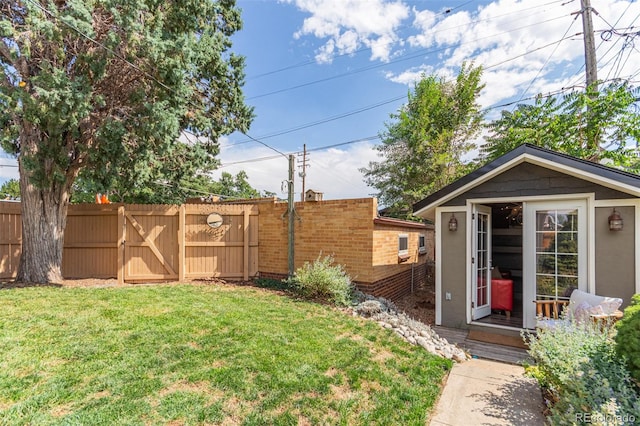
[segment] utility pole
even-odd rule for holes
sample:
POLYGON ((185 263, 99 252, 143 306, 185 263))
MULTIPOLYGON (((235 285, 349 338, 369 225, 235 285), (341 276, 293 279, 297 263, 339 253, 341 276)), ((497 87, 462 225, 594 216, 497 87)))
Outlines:
MULTIPOLYGON (((585 59, 586 87, 587 93, 597 94, 598 89, 597 84, 597 65, 593 26, 591 14, 593 10, 591 6, 590 0, 581 0, 581 11, 583 26, 585 59)), ((590 108, 587 106, 586 117, 586 147, 588 152, 592 152, 590 160, 598 162, 599 158, 599 142, 592 121, 590 108)))
MULTIPOLYGON (((586 80, 587 87, 591 86, 597 83, 597 66, 594 33, 591 14, 592 8, 589 0, 581 0, 581 11, 583 26, 585 58, 586 80)), ((595 88, 597 91, 597 85, 595 88)))
POLYGON ((307 155, 306 144, 304 144, 303 147, 302 161, 298 161, 301 162, 299 175, 302 179, 302 184, 301 201, 303 202, 305 201, 305 197, 306 175, 306 168, 310 166, 307 163, 307 155))
POLYGON ((294 179, 295 157, 292 153, 289 156, 289 165, 287 187, 288 185, 288 273, 291 278, 294 274, 295 265, 294 258, 295 254, 294 247, 295 242, 294 235, 295 228, 294 225, 295 214, 294 193, 294 179))

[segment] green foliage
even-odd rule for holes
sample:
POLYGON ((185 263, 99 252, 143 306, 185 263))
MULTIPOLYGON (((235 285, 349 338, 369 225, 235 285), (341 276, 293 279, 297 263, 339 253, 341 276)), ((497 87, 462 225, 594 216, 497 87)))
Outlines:
POLYGON ((241 89, 244 83, 244 58, 231 53, 231 36, 242 27, 240 12, 234 1, 166 0, 75 0, 71 1, 0 1, 0 143, 4 150, 17 156, 21 166, 23 201, 29 214, 34 215, 33 230, 25 230, 23 238, 32 249, 22 254, 21 265, 36 264, 51 271, 37 271, 38 267, 19 268, 18 279, 39 281, 44 276, 59 275, 62 247, 60 240, 62 219, 40 223, 37 218, 64 216, 75 179, 80 175, 107 189, 115 182, 142 192, 151 181, 177 186, 185 176, 195 176, 214 167, 220 137, 249 127, 253 110, 245 105, 241 89), (34 244, 47 226, 46 232, 55 247, 34 244), (187 138, 187 129, 193 140, 183 143, 178 138, 187 138), (52 251, 58 254, 52 260, 46 259, 52 251))
POLYGON ((3 199, 7 197, 11 199, 20 199, 20 190, 19 181, 15 179, 10 179, 2 184, 0 187, 0 199, 3 199))
POLYGON ((362 168, 367 184, 378 190, 377 196, 393 217, 406 217, 411 211, 414 203, 445 186, 468 171, 468 167, 462 162, 462 157, 476 146, 471 140, 480 132, 482 116, 477 98, 483 86, 480 81, 482 71, 480 67, 463 65, 455 82, 432 75, 423 77, 408 95, 408 103, 397 113, 391 115, 392 122, 386 124, 386 130, 381 134, 382 144, 376 147, 382 160, 378 162, 370 162, 367 168, 362 168))
POLYGON ((560 326, 550 329, 537 330, 536 335, 524 333, 529 345, 529 352, 537 364, 535 368, 529 370, 531 375, 537 379, 543 388, 547 389, 552 399, 549 420, 551 424, 571 424, 592 423, 584 419, 609 419, 610 423, 594 423, 598 424, 633 424, 635 420, 640 419, 640 399, 633 386, 624 361, 615 354, 615 345, 610 328, 588 321, 584 323, 560 326), (627 419, 616 423, 610 419, 627 419))
POLYGON ((326 300, 340 306, 347 306, 351 304, 353 289, 350 278, 341 265, 333 265, 334 260, 332 256, 327 256, 323 258, 320 256, 312 263, 306 262, 302 267, 297 269, 294 276, 290 280, 290 284, 295 292, 306 298, 326 300))
POLYGON ((234 176, 227 172, 223 172, 220 179, 216 181, 208 175, 200 174, 195 176, 183 175, 179 178, 172 179, 168 181, 162 179, 163 175, 165 179, 168 175, 161 170, 156 169, 156 179, 143 185, 125 183, 128 179, 121 180, 116 176, 105 184, 101 184, 101 179, 92 180, 82 176, 75 182, 72 202, 76 203, 93 202, 96 193, 108 193, 111 201, 116 202, 147 204, 183 204, 187 198, 200 197, 206 197, 210 195, 220 195, 232 198, 257 198, 261 196, 260 192, 252 187, 247 180, 248 176, 245 171, 240 171, 234 176))
POLYGON ((624 317, 616 324, 617 328, 616 343, 617 353, 626 359, 628 369, 638 385, 640 382, 640 294, 635 294, 632 298, 631 303, 624 311, 624 317))
POLYGON ((502 111, 501 117, 488 125, 491 133, 481 151, 481 163, 488 162, 510 151, 520 145, 526 143, 569 154, 576 157, 596 162, 602 162, 636 173, 640 171, 640 152, 637 147, 640 137, 640 116, 635 106, 640 90, 624 84, 610 84, 596 93, 593 88, 580 92, 573 92, 561 97, 538 97, 533 105, 520 104, 514 111, 502 111))

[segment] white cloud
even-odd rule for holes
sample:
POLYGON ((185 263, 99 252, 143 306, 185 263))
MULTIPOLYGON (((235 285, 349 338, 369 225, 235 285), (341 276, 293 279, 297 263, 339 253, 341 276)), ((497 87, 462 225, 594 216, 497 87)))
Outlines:
MULTIPOLYGON (((486 85, 479 100, 482 106, 492 106, 510 98, 527 98, 537 94, 554 93, 562 89, 584 85, 584 71, 580 69, 584 63, 583 31, 577 2, 548 1, 543 3, 538 0, 499 0, 479 7, 474 11, 462 11, 450 14, 439 14, 435 11, 413 8, 413 26, 418 32, 407 37, 406 42, 410 47, 440 51, 437 65, 430 61, 403 71, 385 74, 388 80, 412 86, 421 73, 446 72, 455 75, 463 62, 473 62, 484 67, 483 81, 486 85)), ((633 26, 640 15, 640 2, 618 1, 598 2, 593 18, 596 38, 599 79, 604 80, 619 77, 637 81, 640 71, 637 66, 639 53, 629 42, 633 38, 620 35, 624 28, 633 26), (620 30, 617 35, 608 31, 612 26, 620 30), (603 39, 611 35, 609 42, 603 39)), ((638 28, 627 31, 634 33, 638 28)))
MULTIPOLYGON (((367 141, 346 146, 343 150, 334 148, 321 151, 312 151, 308 153, 308 162, 310 166, 306 172, 306 189, 313 189, 324 193, 324 199, 358 198, 376 192, 365 184, 359 168, 367 166, 369 162, 379 160, 372 144, 367 141)), ((243 170, 247 173, 249 182, 251 186, 261 191, 270 191, 276 193, 277 197, 286 198, 287 194, 282 191, 282 182, 288 178, 288 162, 286 158, 279 156, 272 151, 265 147, 247 144, 231 146, 223 140, 220 157, 223 167, 212 173, 213 179, 218 179, 224 171, 234 175, 243 170), (275 156, 278 158, 267 160, 230 164, 238 161, 275 156)), ((301 179, 298 174, 300 170, 296 168, 295 177, 295 183, 296 199, 300 199, 302 187, 301 179)))
POLYGON ((401 1, 369 0, 285 0, 312 16, 305 19, 300 30, 295 33, 294 37, 299 38, 310 34, 320 39, 328 39, 318 51, 315 59, 321 63, 330 63, 335 55, 342 54, 350 54, 363 47, 372 48, 371 60, 377 60, 388 61, 394 45, 400 42, 399 38, 396 32, 402 21, 409 17, 409 8, 401 1))

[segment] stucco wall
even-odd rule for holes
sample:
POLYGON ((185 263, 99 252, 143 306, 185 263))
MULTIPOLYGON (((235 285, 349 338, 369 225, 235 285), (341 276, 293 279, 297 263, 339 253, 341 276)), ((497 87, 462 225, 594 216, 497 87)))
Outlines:
POLYGON ((628 305, 632 296, 635 292, 635 226, 634 222, 635 208, 631 206, 615 207, 622 217, 624 222, 623 231, 610 231, 608 225, 608 217, 613 211, 612 207, 595 208, 595 251, 596 275, 595 279, 596 293, 603 296, 618 297, 622 298, 624 302, 623 307, 628 305))
POLYGON ((441 233, 441 243, 442 257, 439 264, 441 271, 441 298, 438 302, 441 307, 441 317, 443 326, 459 328, 467 328, 466 319, 466 252, 466 212, 456 212, 455 216, 458 222, 458 229, 454 232, 447 230, 451 212, 441 213, 441 228, 435 231, 441 233), (446 300, 447 293, 451 293, 451 300, 446 300))

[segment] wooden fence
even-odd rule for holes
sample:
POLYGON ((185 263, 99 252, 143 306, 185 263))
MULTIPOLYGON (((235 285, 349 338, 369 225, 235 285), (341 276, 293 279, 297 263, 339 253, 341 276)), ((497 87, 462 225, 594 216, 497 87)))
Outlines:
MULTIPOLYGON (((254 205, 216 205, 190 204, 178 206, 158 205, 125 205, 121 204, 99 205, 88 204, 69 206, 64 245, 62 272, 65 278, 117 278, 119 282, 135 282, 177 280, 214 277, 245 279, 258 273, 258 208, 254 205), (218 213, 222 218, 222 225, 214 229, 207 224, 206 219, 210 213, 218 213)), ((16 276, 21 250, 20 203, 0 202, 0 279, 10 279, 16 276)))

